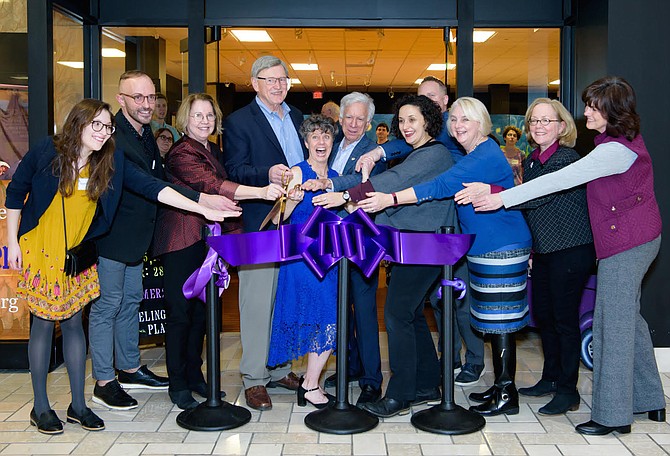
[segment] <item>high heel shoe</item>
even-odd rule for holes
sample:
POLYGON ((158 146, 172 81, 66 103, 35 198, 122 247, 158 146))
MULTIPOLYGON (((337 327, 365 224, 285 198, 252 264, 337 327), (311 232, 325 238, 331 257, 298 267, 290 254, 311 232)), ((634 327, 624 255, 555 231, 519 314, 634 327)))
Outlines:
POLYGON ((304 379, 302 376, 299 381, 299 386, 297 390, 297 405, 300 407, 304 407, 308 402, 318 409, 322 409, 326 407, 334 401, 335 397, 327 393, 324 396, 329 400, 324 403, 315 403, 311 401, 307 398, 305 396, 306 393, 319 390, 318 386, 314 388, 308 390, 302 387, 304 379))

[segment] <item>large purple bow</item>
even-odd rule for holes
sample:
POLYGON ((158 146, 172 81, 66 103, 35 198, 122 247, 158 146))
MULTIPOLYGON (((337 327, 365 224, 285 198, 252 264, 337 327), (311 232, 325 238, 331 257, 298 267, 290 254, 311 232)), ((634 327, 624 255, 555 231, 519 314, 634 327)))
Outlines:
POLYGON ((365 212, 359 209, 343 219, 330 211, 317 207, 305 224, 283 225, 279 230, 220 236, 212 236, 207 239, 208 244, 232 266, 289 261, 302 258, 319 277, 324 277, 328 269, 344 256, 355 263, 367 278, 373 273, 382 259, 402 264, 453 265, 469 250, 475 236, 459 234, 403 233, 392 227, 375 224, 365 212))
MULTIPOLYGON (((202 266, 187 278, 182 288, 184 296, 188 299, 197 298, 206 303, 206 286, 213 274, 216 276, 216 284, 220 297, 223 291, 229 287, 230 277, 223 261, 216 251, 210 247, 202 266)), ((208 225, 212 236, 221 236, 221 228, 219 224, 208 225)))

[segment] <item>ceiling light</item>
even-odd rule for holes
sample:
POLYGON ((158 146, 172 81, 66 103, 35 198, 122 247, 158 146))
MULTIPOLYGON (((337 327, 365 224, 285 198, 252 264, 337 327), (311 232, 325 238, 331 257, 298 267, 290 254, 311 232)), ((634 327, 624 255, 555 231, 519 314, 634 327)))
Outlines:
POLYGON ((10 78, 17 80, 28 80, 28 76, 13 76, 10 78))
POLYGON ((473 32, 473 42, 476 43, 481 43, 485 42, 497 33, 495 31, 477 30, 473 32))
POLYGON ((231 32, 239 42, 273 42, 267 31, 263 30, 231 30, 231 32))
POLYGON ((80 61, 57 61, 58 64, 72 68, 77 69, 83 69, 84 67, 84 63, 80 61))
POLYGON ((115 48, 103 48, 102 47, 101 52, 102 57, 115 58, 123 58, 127 55, 126 54, 125 52, 115 48))
POLYGON ((430 66, 426 69, 429 71, 439 71, 452 70, 456 68, 456 64, 450 63, 447 64, 443 63, 436 63, 429 65, 430 66))
POLYGON ((560 85, 560 79, 556 79, 556 80, 549 82, 549 85, 560 85))
POLYGON ((295 64, 291 64, 291 66, 294 70, 299 71, 316 71, 320 68, 318 68, 318 64, 306 63, 293 63, 295 64))
POLYGON ((296 85, 301 84, 301 83, 300 79, 296 78, 291 78, 290 81, 291 85, 296 85))
POLYGON ((416 80, 415 83, 415 84, 420 85, 422 83, 423 79, 424 78, 420 78, 416 80))

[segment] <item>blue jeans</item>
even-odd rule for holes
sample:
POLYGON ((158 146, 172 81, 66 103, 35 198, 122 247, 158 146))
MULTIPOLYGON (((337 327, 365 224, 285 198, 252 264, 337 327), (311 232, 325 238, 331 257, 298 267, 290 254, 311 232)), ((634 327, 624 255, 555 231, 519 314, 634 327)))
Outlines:
POLYGON ((89 341, 92 363, 93 377, 97 380, 105 381, 115 379, 115 367, 120 370, 130 370, 140 366, 139 335, 139 306, 143 296, 142 271, 143 263, 133 266, 105 258, 99 257, 98 270, 101 296, 92 305, 89 318, 89 341))

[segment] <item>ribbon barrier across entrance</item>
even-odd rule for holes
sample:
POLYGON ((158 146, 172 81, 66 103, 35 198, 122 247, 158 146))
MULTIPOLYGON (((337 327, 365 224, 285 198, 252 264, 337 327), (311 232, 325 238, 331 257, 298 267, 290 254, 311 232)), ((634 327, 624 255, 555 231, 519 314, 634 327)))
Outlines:
MULTIPOLYGON (((311 268, 318 277, 323 278, 331 266, 339 264, 337 353, 347 353, 347 307, 349 262, 353 262, 367 278, 374 273, 382 260, 403 264, 440 265, 453 265, 468 251, 474 239, 473 235, 454 234, 404 233, 393 227, 375 224, 369 216, 360 209, 343 218, 318 206, 305 224, 282 225, 278 230, 226 235, 212 235, 207 238, 210 250, 202 267, 193 273, 184 286, 184 293, 186 297, 204 296, 205 285, 217 275, 220 284, 225 285, 227 274, 219 256, 233 266, 280 262, 301 259, 311 268)), ((317 431, 338 434, 352 434, 370 430, 378 424, 378 417, 349 404, 346 386, 347 356, 337 356, 337 400, 330 406, 306 415, 305 424, 310 428, 317 431)), ((454 281, 442 285, 462 288, 462 282, 454 281)))

